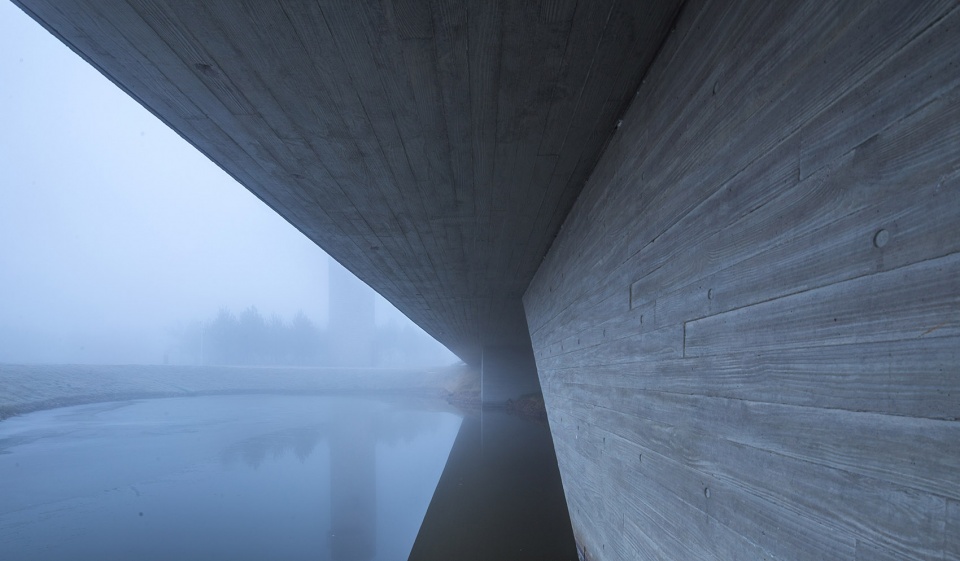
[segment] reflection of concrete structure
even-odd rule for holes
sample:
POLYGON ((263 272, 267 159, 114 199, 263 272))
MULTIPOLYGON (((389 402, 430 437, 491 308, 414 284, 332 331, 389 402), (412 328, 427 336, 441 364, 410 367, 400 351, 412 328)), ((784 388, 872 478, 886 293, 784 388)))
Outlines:
POLYGON ((371 289, 336 262, 330 259, 328 280, 329 286, 329 309, 328 336, 330 344, 329 357, 334 366, 367 367, 374 365, 375 307, 375 294, 371 289))
POLYGON ((503 411, 489 410, 482 415, 474 414, 465 416, 408 561, 480 561, 526 559, 564 561, 576 559, 569 517, 565 513, 562 485, 548 428, 503 411))
POLYGON ((501 2, 482 0, 350 2, 156 2, 148 0, 16 0, 59 36, 467 362, 478 364, 486 349, 513 347, 536 355, 575 532, 591 558, 952 558, 960 556, 960 369, 960 235, 960 108, 960 7, 955 0, 798 0, 789 2, 705 0, 501 2))

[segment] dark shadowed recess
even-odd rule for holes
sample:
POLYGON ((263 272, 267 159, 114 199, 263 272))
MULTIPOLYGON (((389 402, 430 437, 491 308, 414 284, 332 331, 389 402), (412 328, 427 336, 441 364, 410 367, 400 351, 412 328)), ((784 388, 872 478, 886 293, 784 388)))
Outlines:
POLYGON ((577 554, 552 441, 548 427, 501 411, 487 411, 465 416, 408 561, 567 560, 576 561, 577 554))

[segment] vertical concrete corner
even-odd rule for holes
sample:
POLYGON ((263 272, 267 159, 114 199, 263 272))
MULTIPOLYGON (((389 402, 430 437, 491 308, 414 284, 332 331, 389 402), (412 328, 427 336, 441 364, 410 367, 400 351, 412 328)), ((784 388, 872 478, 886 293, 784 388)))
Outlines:
POLYGON ((525 395, 542 393, 538 377, 536 365, 531 344, 524 345, 483 347, 481 366, 481 401, 484 406, 496 406, 506 404, 508 400, 513 400, 525 395))

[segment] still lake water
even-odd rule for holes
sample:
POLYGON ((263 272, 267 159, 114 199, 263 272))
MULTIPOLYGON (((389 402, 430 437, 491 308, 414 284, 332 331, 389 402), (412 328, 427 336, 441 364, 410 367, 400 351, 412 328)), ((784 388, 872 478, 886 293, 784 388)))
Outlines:
POLYGON ((461 413, 442 402, 419 399, 329 396, 244 395, 174 398, 102 403, 37 412, 0 421, 0 561, 101 560, 251 560, 416 561, 577 560, 576 550, 548 427, 499 411, 461 413))
POLYGON ((0 422, 0 560, 98 559, 365 560, 397 561, 408 558, 463 419, 450 411, 425 409, 421 403, 345 397, 256 395, 176 398, 84 405, 34 413, 0 422))

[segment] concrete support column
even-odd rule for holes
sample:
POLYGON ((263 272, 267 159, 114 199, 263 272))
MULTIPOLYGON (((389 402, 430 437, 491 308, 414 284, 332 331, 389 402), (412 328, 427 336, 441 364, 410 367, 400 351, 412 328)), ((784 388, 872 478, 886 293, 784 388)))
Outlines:
POLYGON ((512 399, 531 393, 540 394, 541 390, 532 347, 528 344, 511 346, 488 346, 483 348, 481 364, 481 400, 484 405, 501 405, 512 399))

